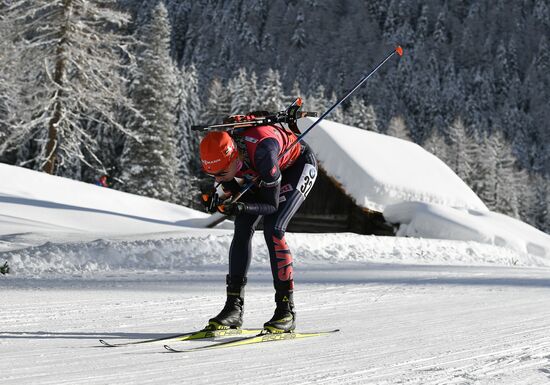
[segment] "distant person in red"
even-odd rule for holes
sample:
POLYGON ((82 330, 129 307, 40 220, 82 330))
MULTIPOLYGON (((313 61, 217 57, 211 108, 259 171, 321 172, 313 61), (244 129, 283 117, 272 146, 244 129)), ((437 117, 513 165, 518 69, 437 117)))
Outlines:
POLYGON ((290 332, 294 330, 296 317, 293 298, 294 285, 293 274, 293 258, 285 239, 286 226, 305 200, 317 177, 317 163, 313 153, 306 143, 298 143, 279 160, 280 155, 297 140, 296 135, 282 127, 266 125, 248 128, 240 132, 209 132, 200 144, 200 154, 203 170, 223 186, 224 195, 220 198, 215 192, 210 196, 206 195, 203 199, 210 212, 218 211, 229 216, 235 215, 234 235, 229 252, 229 273, 227 277, 227 299, 223 310, 215 317, 209 320, 208 328, 215 329, 241 328, 243 322, 244 288, 247 282, 247 274, 251 259, 251 241, 257 224, 263 215, 264 236, 269 252, 275 295, 276 308, 273 317, 264 324, 264 329, 272 333, 290 332), (248 191, 235 203, 229 204, 227 199, 241 191, 243 178, 245 182, 254 181, 254 187, 248 191))
POLYGON ((107 175, 103 175, 97 180, 96 180, 95 184, 99 186, 105 187, 109 187, 108 181, 108 177, 107 175))

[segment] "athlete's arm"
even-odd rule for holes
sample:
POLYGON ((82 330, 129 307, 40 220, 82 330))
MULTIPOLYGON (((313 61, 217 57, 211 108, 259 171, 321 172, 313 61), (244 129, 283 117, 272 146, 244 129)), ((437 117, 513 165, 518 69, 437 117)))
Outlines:
POLYGON ((268 138, 261 141, 256 149, 254 159, 254 168, 259 174, 260 180, 257 194, 259 198, 259 202, 247 202, 245 212, 249 214, 264 215, 272 214, 278 210, 280 189, 281 185, 281 172, 278 165, 279 143, 274 139, 268 138))

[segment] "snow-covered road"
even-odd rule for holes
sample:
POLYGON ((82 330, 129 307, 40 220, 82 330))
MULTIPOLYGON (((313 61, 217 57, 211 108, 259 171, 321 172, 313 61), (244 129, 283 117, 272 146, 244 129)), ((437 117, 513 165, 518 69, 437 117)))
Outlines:
MULTIPOLYGON (((99 347, 99 337, 114 341, 148 338, 201 328, 222 306, 224 271, 222 267, 157 274, 132 272, 125 276, 118 273, 99 274, 94 278, 36 279, 5 276, 0 281, 2 309, 0 313, 0 384, 308 384, 399 384, 546 384, 550 382, 550 268, 387 265, 341 263, 305 267, 298 272, 297 290, 298 328, 303 331, 340 328, 340 333, 325 337, 187 354, 164 353, 161 344, 116 348, 99 347)), ((259 326, 272 315, 272 292, 269 271, 258 267, 251 272, 247 290, 245 327, 259 326)), ((179 342, 174 347, 198 346, 204 342, 179 342)))

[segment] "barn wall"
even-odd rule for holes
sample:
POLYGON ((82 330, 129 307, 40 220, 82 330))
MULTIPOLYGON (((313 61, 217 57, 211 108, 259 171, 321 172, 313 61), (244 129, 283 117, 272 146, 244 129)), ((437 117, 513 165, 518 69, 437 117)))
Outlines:
POLYGON ((328 176, 320 166, 316 182, 308 197, 288 226, 287 231, 312 233, 323 232, 353 232, 361 234, 394 235, 393 227, 386 223, 381 213, 362 209, 347 195, 336 181, 328 176))

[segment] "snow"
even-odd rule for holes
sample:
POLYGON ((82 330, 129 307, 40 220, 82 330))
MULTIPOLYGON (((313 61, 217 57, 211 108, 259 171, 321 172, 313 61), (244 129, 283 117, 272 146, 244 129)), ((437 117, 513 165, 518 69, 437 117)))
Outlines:
MULTIPOLYGON (((404 236, 481 242, 509 248, 519 252, 550 259, 550 236, 525 223, 498 213, 490 212, 476 194, 443 162, 414 143, 384 135, 329 121, 324 119, 304 139, 313 149, 322 167, 330 177, 340 183, 345 192, 361 207, 382 212, 386 221, 399 225, 398 236, 404 236)), ((299 120, 301 130, 307 129, 315 120, 308 118, 299 120)))
MULTIPOLYGON (((350 264, 346 262, 298 270, 299 283, 295 294, 299 329, 307 331, 341 328, 340 332, 331 336, 185 354, 165 353, 161 343, 120 348, 102 348, 97 339, 117 342, 159 337, 200 328, 223 306, 225 269, 202 268, 165 274, 149 272, 142 275, 113 274, 86 279, 71 276, 60 279, 27 279, 12 277, 0 280, 3 310, 0 314, 0 385, 51 384, 216 384, 487 384, 542 385, 548 383, 550 375, 549 293, 548 269, 508 267, 483 267, 350 264)), ((247 288, 245 327, 258 327, 273 313, 273 295, 269 272, 253 268, 247 288)), ((174 347, 183 349, 206 344, 199 341, 169 343, 174 347)))
MULTIPOLYGON (((354 234, 286 234, 295 262, 297 324, 300 331, 342 329, 339 333, 325 337, 183 354, 165 353, 161 343, 119 348, 102 348, 97 339, 119 342, 158 337, 202 328, 223 306, 228 252, 232 238, 231 223, 228 228, 204 229, 205 214, 187 208, 0 163, 0 190, 0 265, 7 261, 12 273, 0 277, 2 308, 0 312, 0 384, 162 384, 183 382, 197 384, 278 384, 282 383, 349 384, 427 383, 546 384, 550 377, 549 307, 550 271, 546 234, 535 234, 530 226, 475 206, 476 201, 463 186, 464 196, 442 198, 432 194, 429 202, 392 200, 404 193, 414 200, 429 197, 420 190, 399 188, 384 203, 384 216, 401 224, 398 237, 367 236, 354 234), (465 202, 461 210, 434 202, 465 202)), ((244 327, 259 327, 272 316, 273 290, 266 247, 261 232, 252 239, 253 256, 247 288, 244 327)), ((196 347, 211 341, 169 342, 176 348, 196 347)), ((368 191, 390 191, 391 184, 379 176, 379 186, 368 191)), ((360 172, 355 177, 373 183, 374 179, 360 172)), ((441 195, 445 191, 433 186, 441 195)))
POLYGON ((180 206, 152 199, 137 196, 102 187, 0 163, 0 176, 5 182, 0 188, 0 235, 28 232, 78 233, 84 236, 89 233, 100 234, 131 234, 170 231, 201 225, 210 215, 180 206))
MULTIPOLYGON (((17 275, 39 277, 45 274, 56 276, 86 274, 90 275, 110 271, 130 271, 154 269, 182 269, 199 266, 224 265, 232 237, 232 230, 209 230, 201 228, 208 218, 206 214, 180 206, 26 169, 0 163, 0 177, 12 183, 0 186, 0 252, 17 275)), ((288 239, 299 258, 295 263, 307 265, 343 261, 367 263, 488 264, 534 266, 548 266, 550 262, 548 250, 548 236, 523 223, 499 214, 424 204, 405 202, 388 206, 384 213, 389 221, 402 224, 398 233, 414 238, 364 236, 353 234, 289 234, 288 239)), ((261 233, 253 240, 254 260, 264 265, 268 258, 261 233)), ((230 229, 232 224, 227 222, 223 225, 230 229)))
MULTIPOLYGON (((489 210, 475 193, 443 162, 414 143, 323 119, 304 139, 313 149, 323 167, 331 177, 341 184, 344 190, 362 207, 381 212, 389 205, 404 202, 416 201, 484 211, 489 210)), ((302 131, 314 122, 314 118, 299 119, 299 127, 302 131)))
POLYGON ((416 202, 405 202, 389 206, 384 211, 384 216, 388 221, 401 224, 397 236, 403 236, 418 237, 418 236, 441 239, 466 239, 504 247, 544 258, 550 258, 550 237, 546 234, 525 223, 502 214, 488 211, 482 212, 474 210, 458 209, 439 205, 416 202))

